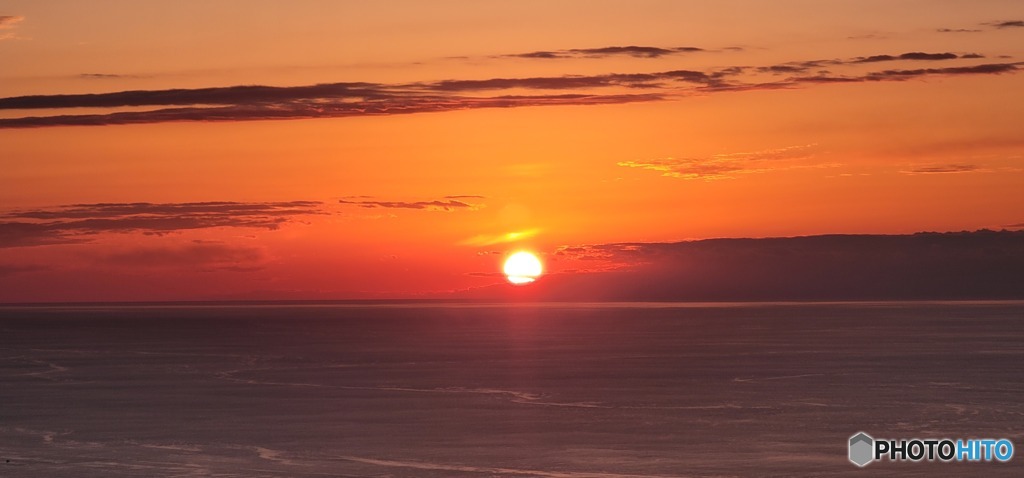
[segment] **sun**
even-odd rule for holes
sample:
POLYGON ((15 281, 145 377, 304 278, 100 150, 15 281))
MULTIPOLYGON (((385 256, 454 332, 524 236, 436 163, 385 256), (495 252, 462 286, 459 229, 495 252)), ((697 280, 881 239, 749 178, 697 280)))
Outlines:
POLYGON ((519 251, 508 257, 504 263, 503 270, 506 275, 509 282, 516 285, 521 285, 533 282, 543 273, 543 267, 541 262, 536 255, 526 251, 519 251))

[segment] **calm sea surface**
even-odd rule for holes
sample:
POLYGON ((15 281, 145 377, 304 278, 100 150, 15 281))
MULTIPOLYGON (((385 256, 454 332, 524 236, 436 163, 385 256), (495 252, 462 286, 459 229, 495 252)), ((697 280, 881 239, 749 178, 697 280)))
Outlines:
POLYGON ((351 477, 557 477, 573 478, 767 476, 1024 476, 1024 302, 938 303, 714 304, 380 305, 0 307, 0 476, 7 477, 351 477), (1009 463, 872 463, 863 471, 846 461, 847 438, 859 431, 886 438, 1011 438, 1019 452, 1009 463))

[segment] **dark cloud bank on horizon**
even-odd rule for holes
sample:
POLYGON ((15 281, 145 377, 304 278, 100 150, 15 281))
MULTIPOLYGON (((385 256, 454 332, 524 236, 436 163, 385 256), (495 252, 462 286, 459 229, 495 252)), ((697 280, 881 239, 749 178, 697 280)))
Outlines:
POLYGON ((504 284, 460 292, 455 297, 502 300, 728 301, 733 300, 859 300, 1024 299, 1024 231, 980 231, 956 233, 922 233, 910 235, 830 235, 784 238, 744 239, 715 239, 687 242, 614 244, 565 248, 551 258, 591 259, 596 263, 626 265, 622 270, 553 274, 528 287, 511 288, 504 284))

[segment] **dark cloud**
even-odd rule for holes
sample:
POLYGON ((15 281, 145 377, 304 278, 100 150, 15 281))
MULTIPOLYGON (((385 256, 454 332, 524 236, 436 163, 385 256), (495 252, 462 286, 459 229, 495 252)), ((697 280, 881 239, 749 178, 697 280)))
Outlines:
POLYGON ((369 116, 439 112, 484 108, 503 108, 560 105, 604 105, 663 100, 663 95, 651 94, 574 94, 523 96, 510 95, 484 98, 422 96, 361 101, 334 100, 310 98, 299 101, 285 101, 278 103, 261 103, 220 107, 204 107, 170 108, 151 111, 120 112, 101 114, 44 116, 0 119, 0 128, 27 128, 40 127, 139 124, 184 121, 235 121, 334 118, 356 116, 369 116))
POLYGON ((89 242, 95 234, 115 232, 120 233, 165 234, 187 230, 221 227, 233 227, 274 229, 303 215, 322 214, 320 202, 306 201, 247 203, 233 202, 171 203, 111 203, 66 205, 55 208, 11 211, 0 216, 0 248, 89 242))
POLYGON ((99 73, 83 73, 78 75, 78 78, 87 79, 113 79, 136 78, 140 77, 137 75, 109 74, 99 73))
POLYGON ((851 61, 854 63, 865 63, 889 61, 904 60, 924 60, 929 61, 957 59, 959 56, 953 53, 936 53, 910 52, 896 56, 890 55, 877 55, 866 57, 860 57, 851 61))
MULTIPOLYGON (((518 78, 496 78, 481 80, 446 80, 430 84, 424 85, 424 89, 435 91, 448 92, 482 91, 487 90, 502 90, 515 88, 557 90, 595 88, 614 86, 633 86, 637 83, 643 81, 638 78, 621 78, 616 75, 598 75, 596 76, 570 76, 548 77, 518 78)), ((657 78, 649 75, 644 75, 648 82, 657 78)))
POLYGON ((231 121, 273 119, 290 119, 402 114, 482 108, 558 105, 597 105, 661 100, 658 94, 597 94, 505 95, 486 97, 469 97, 453 95, 458 93, 516 89, 574 90, 610 87, 655 88, 662 82, 713 84, 720 81, 701 71, 675 70, 656 73, 520 78, 498 78, 482 80, 452 80, 404 85, 384 85, 364 83, 342 83, 292 87, 240 86, 215 88, 129 91, 97 94, 61 95, 40 95, 0 98, 0 109, 59 109, 91 107, 177 106, 149 111, 126 111, 98 114, 45 116, 0 119, 0 128, 151 123, 175 121, 231 121))
POLYGON ((122 218, 132 216, 163 217, 229 217, 252 216, 262 217, 289 216, 299 214, 314 214, 322 203, 314 201, 290 201, 255 203, 228 202, 162 203, 106 203, 65 205, 58 208, 14 211, 1 215, 5 218, 39 219, 122 218))
POLYGON ((682 53, 691 53, 705 51, 701 48, 695 47, 686 47, 664 48, 644 46, 612 46, 608 47, 583 49, 576 49, 568 50, 569 52, 594 57, 599 57, 619 55, 625 55, 635 57, 650 58, 654 58, 682 53))
POLYGON ((1012 20, 1010 21, 1002 21, 985 23, 984 25, 992 26, 999 29, 1008 28, 1019 28, 1024 27, 1024 21, 1020 20, 1012 20))
POLYGON ((673 81, 706 84, 715 82, 713 76, 701 71, 687 70, 673 70, 653 73, 611 74, 521 78, 495 78, 483 80, 447 80, 419 85, 423 89, 440 92, 460 92, 514 89, 512 88, 553 90, 602 88, 615 86, 633 88, 648 88, 660 86, 659 82, 673 81))
POLYGON ((411 209, 441 211, 449 212, 457 210, 473 210, 478 209, 480 205, 471 204, 457 199, 483 198, 480 196, 445 196, 443 200, 415 201, 411 202, 405 201, 392 201, 360 200, 356 201, 341 199, 338 203, 354 205, 365 208, 380 208, 411 209))
POLYGON ((853 83, 867 81, 862 77, 849 77, 841 76, 819 75, 814 76, 800 77, 791 78, 791 81, 803 83, 853 83))
POLYGON ((364 83, 334 83, 306 86, 284 87, 258 86, 241 86, 187 89, 151 90, 139 90, 94 94, 35 95, 4 98, 0 99, 0 109, 22 109, 96 107, 194 105, 273 105, 289 101, 311 100, 380 98, 388 95, 379 90, 380 85, 364 83))
POLYGON ((787 80, 793 83, 853 83, 871 81, 901 81, 919 77, 942 75, 983 75, 1013 73, 1020 70, 1019 63, 995 63, 961 67, 954 67, 900 70, 886 70, 868 73, 864 75, 848 76, 839 76, 826 74, 792 77, 787 80))
POLYGON ((984 56, 976 53, 970 53, 962 55, 947 52, 941 53, 910 52, 897 55, 890 55, 886 54, 846 59, 817 60, 790 62, 757 68, 759 72, 779 74, 787 74, 802 73, 826 67, 905 60, 930 61, 952 60, 959 59, 973 59, 984 58, 984 56))
POLYGON ((327 118, 440 112, 481 108, 505 108, 556 105, 602 105, 664 100, 684 94, 792 88, 815 83, 901 80, 928 75, 997 74, 1017 71, 1019 63, 999 63, 958 67, 880 71, 864 75, 846 76, 822 68, 896 60, 947 60, 982 57, 976 53, 967 54, 910 52, 898 56, 882 55, 844 60, 821 60, 797 61, 762 67, 731 66, 707 70, 675 70, 639 73, 617 73, 516 78, 456 79, 404 84, 388 84, 356 82, 287 87, 259 86, 240 86, 188 89, 122 91, 113 93, 40 95, 0 98, 0 110, 150 107, 159 107, 146 111, 114 111, 100 113, 0 118, 0 128, 134 124, 182 121, 229 121, 327 118), (757 73, 790 76, 784 80, 766 82, 757 78, 757 73), (541 90, 542 94, 509 94, 517 90, 541 90), (630 93, 629 90, 648 90, 642 93, 630 93))
MULTIPOLYGON (((192 89, 142 90, 95 94, 57 95, 40 95, 0 98, 0 109, 46 109, 92 107, 182 106, 182 108, 142 112, 146 114, 174 116, 187 115, 199 112, 208 116, 254 114, 271 118, 307 115, 319 111, 325 116, 352 114, 385 114, 403 110, 424 111, 465 108, 502 102, 559 100, 572 99, 563 95, 549 96, 505 96, 486 98, 464 98, 449 96, 441 93, 510 89, 514 88, 556 90, 595 88, 611 86, 642 87, 644 83, 662 80, 705 82, 708 78, 703 72, 680 70, 649 74, 619 74, 522 78, 498 78, 482 80, 449 80, 408 85, 390 85, 363 83, 340 83, 290 87, 242 86, 192 89), (219 107, 201 107, 197 105, 228 105, 219 107)), ((589 95, 580 95, 577 99, 583 99, 589 95)))
POLYGON ((757 71, 765 73, 785 74, 786 73, 798 73, 805 72, 810 70, 823 68, 829 66, 846 64, 848 61, 834 59, 832 60, 818 60, 796 61, 756 68, 757 71))
POLYGON ((498 57, 507 57, 541 59, 592 58, 602 58, 614 56, 626 56, 638 58, 655 58, 686 53, 703 52, 704 49, 696 47, 682 47, 666 48, 646 46, 610 46, 608 47, 543 51, 538 51, 523 53, 502 55, 498 57))
POLYGON ((515 57, 526 58, 549 59, 554 59, 563 58, 567 57, 558 52, 548 51, 536 51, 534 52, 524 53, 518 54, 504 55, 502 56, 515 57))
POLYGON ((925 166, 905 171, 906 174, 940 174, 959 173, 976 172, 981 170, 978 166, 969 164, 949 164, 947 165, 943 165, 925 166))
POLYGON ((897 59, 897 57, 890 55, 876 55, 868 57, 861 57, 854 62, 863 63, 871 62, 888 61, 893 61, 897 59))
POLYGON ((811 67, 797 64, 782 64, 778 65, 774 65, 765 67, 759 67, 758 71, 769 73, 787 74, 796 73, 801 73, 806 71, 811 67))
POLYGON ((873 40, 886 39, 890 37, 886 34, 880 33, 865 33, 867 34, 852 35, 847 37, 847 39, 854 40, 873 40))
POLYGON ((189 244, 172 247, 145 247, 122 250, 101 256, 99 260, 104 264, 137 268, 183 268, 204 271, 220 271, 249 272, 262 269, 267 258, 265 252, 259 248, 234 246, 222 243, 194 242, 189 244))
POLYGON ((953 53, 946 52, 944 53, 909 52, 899 55, 898 60, 922 60, 926 61, 947 60, 960 58, 959 56, 953 53))
MULTIPOLYGON (((981 25, 995 29, 1016 28, 1024 27, 1024 21, 1020 20, 1010 20, 1008 21, 997 21, 980 23, 981 25)), ((979 29, 955 28, 940 28, 935 31, 942 33, 976 33, 984 31, 979 29)))
POLYGON ((589 258, 588 270, 601 272, 548 275, 527 288, 515 288, 502 284, 465 293, 460 296, 501 300, 511 294, 531 294, 533 300, 616 301, 842 300, 977 299, 1024 299, 1024 231, 980 231, 957 233, 923 233, 908 235, 830 235, 786 238, 743 239, 718 239, 673 243, 632 243, 580 246, 558 250, 552 258, 562 262, 589 258))
MULTIPOLYGON (((1018 20, 1013 20, 1009 21, 1001 21, 980 23, 984 26, 996 29, 1011 28, 1024 27, 1024 21, 1018 20)), ((985 30, 974 28, 939 28, 935 31, 942 33, 978 33, 985 30)))
POLYGON ((62 231, 54 226, 47 224, 0 220, 0 248, 79 243, 88 242, 88 239, 71 234, 67 231, 62 231))
POLYGON ((897 70, 886 70, 869 74, 862 78, 868 80, 900 80, 928 75, 959 75, 982 74, 998 74, 1014 72, 1019 70, 1017 64, 1011 63, 996 63, 962 67, 931 68, 927 69, 897 70))

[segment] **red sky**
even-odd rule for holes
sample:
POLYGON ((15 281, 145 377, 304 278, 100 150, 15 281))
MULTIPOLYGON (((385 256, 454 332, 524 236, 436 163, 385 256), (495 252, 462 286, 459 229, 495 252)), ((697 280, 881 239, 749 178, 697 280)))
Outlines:
POLYGON ((1010 1, 704 2, 195 2, 168 7, 146 2, 9 1, 0 9, 0 292, 0 301, 414 298, 498 285, 501 260, 516 249, 535 250, 551 273, 574 274, 633 266, 629 261, 596 262, 558 252, 613 243, 665 242, 720 237, 763 237, 845 233, 887 234, 1023 227, 1024 207, 1024 3, 1010 1))

